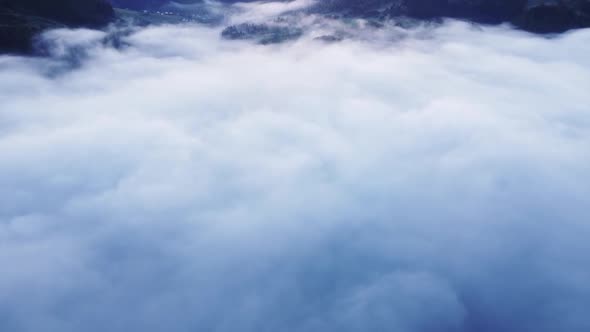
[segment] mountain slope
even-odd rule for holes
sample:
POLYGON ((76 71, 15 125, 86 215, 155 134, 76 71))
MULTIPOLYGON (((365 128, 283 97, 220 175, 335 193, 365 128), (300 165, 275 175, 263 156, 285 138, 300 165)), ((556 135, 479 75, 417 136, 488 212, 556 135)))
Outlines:
POLYGON ((27 53, 31 51, 34 36, 45 29, 59 27, 98 27, 106 24, 114 18, 114 11, 111 5, 105 0, 0 0, 0 52, 27 53))
POLYGON ((525 30, 540 33, 562 32, 570 29, 590 26, 590 0, 326 0, 318 3, 317 8, 320 12, 348 16, 379 18, 407 16, 412 18, 430 20, 448 17, 469 20, 474 22, 490 24, 507 23, 512 23, 525 30))

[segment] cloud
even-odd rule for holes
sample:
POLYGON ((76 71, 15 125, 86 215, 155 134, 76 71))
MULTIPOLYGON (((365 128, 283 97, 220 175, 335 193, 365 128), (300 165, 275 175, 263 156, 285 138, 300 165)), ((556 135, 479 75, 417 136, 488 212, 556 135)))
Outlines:
POLYGON ((299 41, 271 46, 221 40, 218 28, 186 25, 144 28, 124 37, 127 47, 116 50, 99 41, 104 35, 83 30, 56 30, 44 36, 55 56, 42 59, 0 56, 0 330, 13 331, 577 331, 589 330, 586 308, 590 305, 590 269, 587 262, 590 194, 590 123, 588 114, 590 77, 590 30, 581 30, 553 38, 542 38, 504 28, 475 27, 451 21, 437 27, 373 29, 358 22, 349 25, 307 17, 308 30, 299 41), (339 43, 325 44, 313 38, 343 28, 351 37, 339 43), (74 68, 67 66, 71 49, 84 50, 74 68))
POLYGON ((265 2, 261 1, 255 2, 239 2, 232 5, 236 12, 229 20, 235 23, 239 23, 255 21, 263 21, 263 22, 283 14, 308 8, 309 8, 318 2, 315 0, 295 0, 291 1, 275 1, 265 2))

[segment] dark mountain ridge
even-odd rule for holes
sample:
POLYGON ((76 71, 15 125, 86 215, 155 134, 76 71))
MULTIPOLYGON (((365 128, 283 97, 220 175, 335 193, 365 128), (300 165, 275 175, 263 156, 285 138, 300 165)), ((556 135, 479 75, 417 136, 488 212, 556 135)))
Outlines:
POLYGON ((319 12, 346 16, 376 18, 393 18, 403 16, 424 20, 447 18, 463 19, 479 23, 489 24, 510 23, 524 30, 537 33, 558 33, 577 28, 590 27, 590 0, 327 0, 321 2, 317 5, 319 12))
POLYGON ((44 30, 59 27, 87 27, 96 28, 106 25, 115 18, 114 10, 110 3, 104 0, 0 0, 0 52, 21 53, 31 52, 33 37, 44 30))

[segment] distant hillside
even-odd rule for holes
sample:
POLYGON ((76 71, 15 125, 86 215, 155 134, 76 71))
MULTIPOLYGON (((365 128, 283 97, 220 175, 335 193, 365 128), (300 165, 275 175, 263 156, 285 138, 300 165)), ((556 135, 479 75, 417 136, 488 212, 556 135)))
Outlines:
MULTIPOLYGON (((140 10, 144 9, 149 10, 157 9, 163 6, 172 2, 183 4, 200 3, 204 0, 110 0, 110 1, 114 7, 121 8, 140 10)), ((259 0, 216 0, 219 2, 226 3, 246 2, 261 1, 259 0)))
POLYGON ((171 1, 169 0, 111 0, 112 5, 118 8, 133 9, 137 10, 142 9, 154 9, 159 7, 171 1))
POLYGON ((70 27, 97 27, 105 25, 113 19, 115 14, 112 6, 105 0, 0 0, 0 52, 26 53, 31 51, 33 37, 40 32, 49 28, 69 26, 70 27))
POLYGON ((447 17, 452 18, 463 19, 485 24, 512 23, 522 29, 538 33, 556 33, 576 28, 590 27, 590 0, 326 0, 318 2, 317 8, 320 12, 338 15, 377 18, 388 18, 404 16, 426 20, 438 19, 447 17))

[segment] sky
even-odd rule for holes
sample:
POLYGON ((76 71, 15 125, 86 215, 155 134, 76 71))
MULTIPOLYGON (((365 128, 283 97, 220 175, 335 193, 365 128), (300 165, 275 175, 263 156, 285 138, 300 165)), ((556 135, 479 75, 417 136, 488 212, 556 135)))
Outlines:
MULTIPOLYGON (((55 30, 42 36, 51 54, 46 59, 0 55, 0 330, 17 332, 132 331, 348 332, 589 331, 590 294, 590 185, 590 29, 548 37, 516 31, 507 26, 481 27, 455 21, 404 29, 391 24, 378 29, 360 21, 344 23, 311 16, 297 17, 305 32, 299 40, 273 45, 220 39, 220 27, 184 25, 137 28, 124 37, 121 49, 103 42, 119 31, 55 30), (328 43, 315 39, 337 29, 349 36, 341 42, 328 43)), ((280 13, 280 6, 248 4, 232 20, 262 18, 280 13)))

